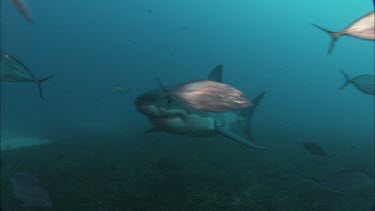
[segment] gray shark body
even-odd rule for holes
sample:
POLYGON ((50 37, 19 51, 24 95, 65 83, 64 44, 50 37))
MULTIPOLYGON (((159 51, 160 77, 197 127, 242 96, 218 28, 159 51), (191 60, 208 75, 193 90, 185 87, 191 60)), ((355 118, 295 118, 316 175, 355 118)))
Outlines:
MULTIPOLYGON (((145 132, 153 132, 162 131, 181 135, 199 137, 221 135, 240 143, 255 149, 267 150, 269 149, 256 145, 252 140, 250 120, 257 106, 265 94, 263 92, 253 99, 253 106, 240 110, 222 113, 215 113, 199 111, 189 107, 176 99, 171 98, 165 95, 161 89, 153 89, 137 97, 135 103, 137 109, 143 114, 148 117, 153 126, 151 129, 145 132)), ((222 81, 222 66, 220 65, 213 70, 208 79, 209 80, 220 82, 222 81)))

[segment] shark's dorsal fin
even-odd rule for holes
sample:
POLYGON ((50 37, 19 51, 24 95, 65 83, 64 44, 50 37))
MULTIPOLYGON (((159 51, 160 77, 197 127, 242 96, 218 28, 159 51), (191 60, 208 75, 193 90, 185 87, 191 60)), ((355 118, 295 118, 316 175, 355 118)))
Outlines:
POLYGON ((223 66, 221 65, 217 65, 210 74, 208 78, 208 80, 218 82, 222 82, 222 72, 223 66))
POLYGON ((249 140, 247 140, 219 126, 215 123, 214 126, 214 130, 225 137, 226 137, 237 142, 250 147, 254 149, 261 150, 266 150, 266 151, 270 150, 270 149, 260 146, 257 145, 249 140))
POLYGON ((250 123, 252 116, 255 111, 255 110, 260 102, 264 96, 265 92, 263 92, 260 94, 251 101, 253 104, 253 105, 249 107, 239 111, 241 116, 245 119, 246 126, 245 130, 246 134, 250 140, 254 140, 251 131, 251 123, 250 123))

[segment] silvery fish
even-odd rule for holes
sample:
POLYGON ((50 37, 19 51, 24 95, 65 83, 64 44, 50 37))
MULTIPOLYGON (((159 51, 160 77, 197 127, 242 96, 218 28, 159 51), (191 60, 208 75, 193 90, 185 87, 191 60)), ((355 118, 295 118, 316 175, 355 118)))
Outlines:
POLYGON ((25 2, 26 1, 20 0, 12 0, 12 2, 15 7, 26 20, 31 24, 33 24, 33 20, 30 9, 29 8, 25 2))
POLYGON ((129 92, 131 90, 129 88, 125 89, 119 86, 114 86, 116 87, 112 87, 112 92, 118 94, 124 94, 129 92))
POLYGON ((341 193, 348 193, 356 191, 359 191, 368 188, 373 187, 374 183, 374 178, 371 177, 364 173, 359 171, 343 170, 329 176, 321 181, 319 181, 313 178, 306 178, 318 184, 325 189, 332 192, 341 193))
POLYGON ((318 28, 326 32, 331 36, 332 40, 329 48, 328 53, 329 54, 333 51, 335 44, 339 37, 344 36, 350 36, 361 39, 368 40, 375 40, 375 12, 372 12, 360 18, 353 23, 348 27, 342 31, 340 32, 333 32, 314 24, 313 25, 318 28))
POLYGON ((353 78, 350 78, 345 72, 341 70, 341 71, 344 76, 346 80, 345 83, 339 88, 341 89, 345 88, 348 84, 352 83, 357 89, 366 94, 373 95, 374 95, 375 83, 374 85, 375 79, 374 75, 360 75, 353 78))
POLYGON ((1 59, 0 76, 1 82, 32 82, 37 83, 39 89, 39 93, 42 100, 44 99, 41 84, 42 86, 42 83, 49 79, 53 77, 54 76, 51 76, 41 79, 40 80, 36 78, 28 68, 18 60, 1 50, 1 59))
POLYGON ((214 81, 207 80, 195 81, 185 83, 172 90, 167 90, 162 84, 159 79, 159 83, 165 94, 166 95, 173 96, 177 98, 189 106, 198 110, 209 112, 227 112, 244 108, 251 106, 252 104, 245 96, 242 92, 235 88, 229 85, 222 83, 214 81))
POLYGON ((22 206, 27 207, 39 207, 52 208, 53 205, 50 197, 48 193, 41 183, 35 178, 28 174, 24 173, 13 173, 10 177, 10 181, 12 188, 14 196, 23 203, 22 206))

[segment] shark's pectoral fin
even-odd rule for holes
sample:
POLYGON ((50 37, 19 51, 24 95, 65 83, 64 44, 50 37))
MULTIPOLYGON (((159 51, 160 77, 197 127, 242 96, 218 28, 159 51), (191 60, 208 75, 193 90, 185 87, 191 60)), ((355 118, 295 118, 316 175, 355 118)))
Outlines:
POLYGON ((250 147, 254 149, 261 150, 270 150, 270 149, 260 146, 257 145, 249 140, 247 140, 219 126, 215 123, 215 127, 214 130, 225 137, 226 137, 237 142, 250 147))
POLYGON ((142 133, 150 133, 161 132, 161 130, 157 128, 153 127, 153 128, 147 130, 142 133))

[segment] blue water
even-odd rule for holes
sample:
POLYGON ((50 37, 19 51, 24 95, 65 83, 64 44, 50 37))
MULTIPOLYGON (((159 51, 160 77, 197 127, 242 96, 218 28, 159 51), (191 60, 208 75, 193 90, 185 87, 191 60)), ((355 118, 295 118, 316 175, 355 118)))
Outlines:
POLYGON ((345 80, 338 69, 343 69, 351 76, 374 73, 374 42, 345 37, 339 39, 332 55, 327 56, 330 37, 310 24, 315 23, 333 31, 340 31, 361 16, 374 10, 371 1, 338 0, 326 1, 243 1, 194 0, 190 1, 100 1, 96 0, 84 1, 71 0, 59 1, 27 0, 36 24, 29 25, 15 9, 9 0, 1 0, 1 47, 24 63, 39 78, 56 75, 43 85, 45 101, 40 101, 36 84, 20 83, 1 83, 1 131, 54 140, 46 146, 2 152, 2 205, 5 210, 41 210, 22 208, 12 196, 6 176, 18 160, 22 161, 20 168, 38 175, 48 189, 54 202, 54 210, 359 210, 369 210, 373 207, 374 189, 343 196, 326 192, 303 180, 304 176, 322 177, 334 170, 356 168, 374 177, 374 97, 360 92, 352 86, 338 90, 345 80), (218 64, 224 65, 223 81, 238 88, 251 98, 264 90, 267 94, 252 120, 254 135, 261 144, 276 150, 267 153, 251 150, 222 138, 195 138, 165 134, 141 134, 151 126, 148 120, 134 108, 134 99, 140 94, 157 86, 155 76, 168 85, 207 77, 211 70, 218 64), (326 149, 329 156, 321 158, 310 154, 299 143, 313 140, 326 149), (131 92, 124 95, 116 95, 111 91, 114 86, 130 88, 131 92), (114 192, 108 185, 116 182, 114 192))

